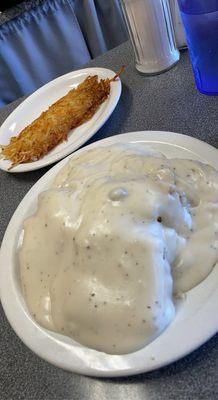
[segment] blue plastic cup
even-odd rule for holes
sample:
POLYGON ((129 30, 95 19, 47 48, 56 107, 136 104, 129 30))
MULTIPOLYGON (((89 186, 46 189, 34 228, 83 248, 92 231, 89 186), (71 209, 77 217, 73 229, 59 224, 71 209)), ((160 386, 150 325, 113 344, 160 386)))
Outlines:
POLYGON ((188 48, 197 87, 200 92, 209 95, 218 95, 218 0, 178 0, 178 1, 186 34, 188 48))

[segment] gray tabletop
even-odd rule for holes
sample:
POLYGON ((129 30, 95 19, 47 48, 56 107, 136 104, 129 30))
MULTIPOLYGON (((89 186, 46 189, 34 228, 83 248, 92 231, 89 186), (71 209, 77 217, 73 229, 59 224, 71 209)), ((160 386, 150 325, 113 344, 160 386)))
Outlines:
MULTIPOLYGON (((218 335, 214 337, 199 349, 176 363, 157 371, 128 378, 110 379, 97 379, 80 376, 57 368, 40 359, 28 349, 14 333, 8 323, 0 304, 0 400, 17 399, 51 400, 60 399, 85 400, 89 399, 106 400, 130 400, 134 399, 159 400, 185 399, 190 400, 212 400, 218 398, 218 335)), ((128 42, 101 56, 91 62, 87 65, 111 68, 116 72, 122 64, 126 65, 126 69, 122 76, 123 88, 122 95, 118 105, 113 114, 105 125, 89 142, 95 141, 119 133, 140 130, 164 130, 178 132, 196 137, 218 147, 217 117, 218 103, 218 98, 205 96, 198 93, 195 88, 187 53, 183 53, 177 66, 162 75, 151 77, 146 77, 137 73, 134 67, 134 60, 130 44, 128 42)), ((19 203, 30 188, 49 168, 45 168, 40 170, 22 174, 10 174, 0 171, 0 242, 12 215, 19 203)), ((5 119, 23 99, 19 100, 0 110, 0 125, 5 119)))

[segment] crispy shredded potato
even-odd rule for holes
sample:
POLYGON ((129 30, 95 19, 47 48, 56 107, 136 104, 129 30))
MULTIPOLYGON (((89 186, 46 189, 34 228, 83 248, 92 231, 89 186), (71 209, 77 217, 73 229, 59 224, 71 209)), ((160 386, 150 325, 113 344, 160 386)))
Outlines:
POLYGON ((76 88, 69 91, 68 94, 61 98, 53 104, 35 120, 29 125, 21 131, 17 137, 12 137, 9 144, 5 146, 0 145, 2 151, 0 156, 12 162, 11 168, 21 163, 26 163, 38 160, 45 155, 52 149, 60 143, 67 139, 68 134, 70 130, 79 126, 91 118, 95 113, 101 104, 108 98, 110 91, 110 82, 115 80, 123 70, 123 66, 120 71, 111 80, 107 79, 98 81, 98 75, 88 77, 76 88))

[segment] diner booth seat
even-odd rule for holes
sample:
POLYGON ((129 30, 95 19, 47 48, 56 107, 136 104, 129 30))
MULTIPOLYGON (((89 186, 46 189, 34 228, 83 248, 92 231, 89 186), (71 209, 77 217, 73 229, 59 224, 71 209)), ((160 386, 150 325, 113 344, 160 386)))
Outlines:
POLYGON ((127 39, 127 35, 118 0, 43 0, 33 3, 31 8, 0 24, 0 107, 1 107, 24 95, 32 92, 44 84, 57 77, 80 67, 91 59, 123 42, 127 39))

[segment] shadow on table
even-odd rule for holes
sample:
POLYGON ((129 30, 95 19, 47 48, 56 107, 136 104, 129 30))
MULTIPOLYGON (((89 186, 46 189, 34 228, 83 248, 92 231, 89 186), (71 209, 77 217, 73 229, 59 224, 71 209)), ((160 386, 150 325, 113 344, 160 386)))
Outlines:
POLYGON ((106 122, 90 140, 84 144, 84 146, 105 138, 111 136, 115 136, 115 135, 123 132, 123 127, 125 123, 130 109, 131 109, 133 100, 133 96, 131 91, 129 87, 124 83, 122 83, 122 91, 120 99, 114 111, 107 121, 106 122))

